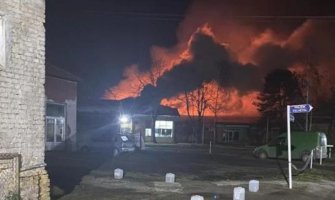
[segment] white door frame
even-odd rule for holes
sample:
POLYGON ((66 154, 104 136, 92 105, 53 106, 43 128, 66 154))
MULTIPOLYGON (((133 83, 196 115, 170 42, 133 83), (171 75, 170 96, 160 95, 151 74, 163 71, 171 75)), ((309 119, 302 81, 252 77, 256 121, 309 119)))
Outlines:
POLYGON ((55 149, 59 146, 63 145, 63 144, 65 141, 65 131, 66 133, 65 124, 65 117, 60 117, 46 116, 46 136, 46 143, 45 141, 46 146, 46 150, 51 150, 55 149), (53 120, 53 141, 48 141, 47 138, 47 131, 48 120, 53 120), (63 122, 62 125, 64 125, 60 128, 61 132, 61 141, 57 141, 57 134, 56 134, 59 130, 59 128, 57 122, 59 120, 63 122))

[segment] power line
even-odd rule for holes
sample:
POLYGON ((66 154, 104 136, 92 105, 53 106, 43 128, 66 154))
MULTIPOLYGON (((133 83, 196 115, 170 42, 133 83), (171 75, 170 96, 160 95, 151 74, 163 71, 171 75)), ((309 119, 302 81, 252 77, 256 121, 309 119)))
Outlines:
MULTIPOLYGON (((309 19, 314 20, 335 20, 335 15, 324 16, 322 15, 235 15, 237 16, 232 15, 228 15, 226 16, 221 16, 222 20, 305 20, 309 19)), ((117 12, 90 10, 85 10, 84 12, 93 14, 108 15, 112 15, 120 17, 139 17, 151 20, 179 20, 183 19, 186 15, 173 13, 157 13, 135 12, 117 12)))

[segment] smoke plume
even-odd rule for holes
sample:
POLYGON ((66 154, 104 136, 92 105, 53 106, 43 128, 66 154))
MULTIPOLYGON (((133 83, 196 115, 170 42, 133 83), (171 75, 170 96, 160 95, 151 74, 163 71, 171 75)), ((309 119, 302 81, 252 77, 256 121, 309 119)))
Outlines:
POLYGON ((204 1, 196 1, 190 8, 185 18, 177 31, 178 44, 171 48, 153 46, 151 51, 152 59, 151 70, 142 72, 134 65, 125 69, 124 80, 106 92, 105 98, 118 100, 131 97, 141 96, 147 98, 141 91, 148 85, 152 86, 146 94, 152 95, 162 100, 162 104, 176 107, 183 111, 182 104, 175 100, 185 92, 190 92, 204 84, 208 84, 212 81, 219 83, 222 87, 233 91, 230 104, 232 109, 226 109, 229 115, 238 112, 257 114, 256 108, 251 104, 261 89, 263 78, 268 72, 278 68, 290 69, 305 76, 310 86, 315 101, 322 96, 324 98, 330 96, 330 88, 334 86, 335 62, 335 36, 335 22, 330 20, 277 20, 273 21, 242 18, 234 18, 234 15, 254 14, 247 6, 240 8, 234 3, 226 5, 217 1, 216 5, 204 1), (238 105, 236 99, 240 100, 238 105))

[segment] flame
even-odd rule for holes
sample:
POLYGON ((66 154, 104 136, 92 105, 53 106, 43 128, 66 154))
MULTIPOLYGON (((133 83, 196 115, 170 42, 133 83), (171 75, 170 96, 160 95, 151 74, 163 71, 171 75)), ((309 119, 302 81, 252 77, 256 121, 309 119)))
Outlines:
MULTIPOLYGON (((116 100, 121 100, 126 98, 139 96, 145 85, 151 84, 156 85, 159 78, 182 62, 192 60, 192 54, 190 51, 190 47, 195 37, 195 34, 200 33, 212 37, 214 41, 225 46, 233 56, 235 62, 243 64, 252 63, 255 65, 259 64, 254 56, 258 49, 266 44, 271 44, 276 45, 285 51, 295 56, 305 49, 306 38, 313 38, 315 43, 320 43, 322 47, 326 47, 329 49, 316 49, 320 52, 325 51, 332 55, 335 50, 333 43, 325 40, 333 37, 331 32, 327 34, 324 28, 316 24, 316 22, 307 21, 291 32, 282 34, 269 28, 260 28, 256 25, 241 23, 235 20, 223 20, 218 17, 216 13, 205 16, 199 9, 207 10, 198 5, 197 9, 192 9, 181 24, 177 32, 178 44, 171 48, 166 48, 155 46, 151 48, 152 65, 149 71, 144 72, 140 72, 137 65, 128 66, 124 73, 124 79, 117 85, 106 91, 104 98, 116 100)), ((219 91, 223 109, 217 115, 230 116, 258 116, 259 114, 253 103, 257 96, 258 91, 251 91, 245 94, 241 94, 236 88, 226 88, 219 91)), ((319 59, 318 68, 319 72, 323 74, 322 88, 328 88, 334 85, 333 77, 335 76, 335 71, 332 66, 335 62, 335 58, 331 55, 327 55, 325 60, 319 59)), ((177 108, 182 116, 187 114, 185 103, 185 94, 181 93, 174 97, 162 99, 160 104, 177 108)), ((288 64, 291 66, 283 66, 300 74, 306 74, 306 64, 296 61, 288 64)), ((204 83, 204 87, 214 92, 217 87, 216 83, 204 83)), ((204 115, 214 115, 213 111, 207 109, 204 115)), ((261 69, 264 74, 271 70, 269 66, 269 69, 261 69)), ((195 114, 195 109, 193 106, 191 113, 195 114)), ((213 105, 213 100, 208 103, 213 105)), ((211 99, 210 94, 206 98, 211 99)), ((197 8, 196 4, 193 8, 197 8)))
POLYGON ((119 82, 119 84, 111 88, 106 91, 103 97, 105 99, 116 100, 120 100, 133 97, 138 97, 145 86, 149 84, 156 86, 157 80, 167 72, 173 69, 177 65, 184 61, 189 61, 192 59, 192 55, 190 52, 190 48, 191 44, 194 39, 195 34, 200 33, 213 37, 215 36, 208 24, 205 24, 197 29, 190 38, 186 46, 182 45, 177 46, 171 49, 164 48, 155 46, 152 47, 151 51, 152 65, 150 70, 146 72, 140 72, 137 65, 132 65, 126 68, 123 75, 124 79, 119 82))
POLYGON ((104 98, 107 99, 117 100, 121 100, 126 98, 139 96, 139 95, 143 88, 144 87, 141 81, 142 74, 139 72, 138 67, 137 65, 131 65, 125 69, 123 76, 124 76, 124 79, 120 81, 118 85, 113 87, 106 91, 104 98))
MULTIPOLYGON (((240 95, 236 89, 223 89, 214 81, 202 84, 204 88, 206 88, 205 98, 204 98, 208 105, 207 109, 205 111, 204 115, 209 116, 215 116, 215 111, 217 116, 237 116, 252 117, 259 116, 259 112, 253 103, 257 96, 259 92, 254 91, 244 95, 240 95), (215 107, 215 104, 217 109, 209 109, 215 107)), ((197 109, 195 104, 191 105, 188 112, 186 105, 186 99, 185 94, 181 93, 173 97, 169 98, 165 98, 161 100, 161 105, 177 108, 181 115, 188 115, 189 112, 192 116, 197 115, 197 109)), ((196 90, 187 93, 190 95, 196 92, 196 90)))

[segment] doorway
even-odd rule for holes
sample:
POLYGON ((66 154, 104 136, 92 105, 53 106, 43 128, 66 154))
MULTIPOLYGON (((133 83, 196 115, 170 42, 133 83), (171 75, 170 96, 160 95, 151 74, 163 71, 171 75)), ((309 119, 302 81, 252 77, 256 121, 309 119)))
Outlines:
POLYGON ((64 105, 60 104, 52 104, 48 103, 47 105, 46 114, 47 114, 45 123, 46 131, 46 150, 63 150, 65 147, 66 134, 65 127, 66 127, 65 112, 64 105))

